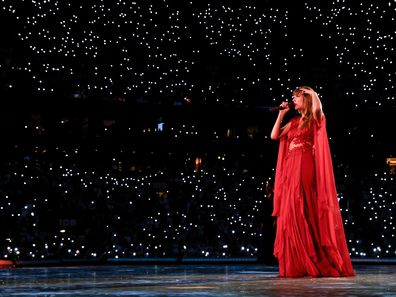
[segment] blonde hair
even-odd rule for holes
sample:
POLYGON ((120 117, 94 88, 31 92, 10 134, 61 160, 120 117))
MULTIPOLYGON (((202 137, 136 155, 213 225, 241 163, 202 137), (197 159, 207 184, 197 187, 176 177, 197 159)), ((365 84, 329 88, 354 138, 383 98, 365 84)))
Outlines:
POLYGON ((323 114, 322 105, 320 100, 317 94, 311 87, 305 86, 300 86, 295 89, 292 94, 295 96, 303 95, 303 115, 300 122, 300 127, 309 127, 314 119, 320 127, 323 114))

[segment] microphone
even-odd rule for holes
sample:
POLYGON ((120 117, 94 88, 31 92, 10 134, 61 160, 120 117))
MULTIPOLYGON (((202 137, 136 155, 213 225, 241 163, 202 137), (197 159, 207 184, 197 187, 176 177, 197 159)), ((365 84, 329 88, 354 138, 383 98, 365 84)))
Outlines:
MULTIPOLYGON (((274 112, 285 109, 286 108, 281 106, 278 106, 270 108, 267 110, 270 112, 274 112)), ((294 106, 293 102, 288 102, 288 106, 290 109, 294 108, 294 106)))

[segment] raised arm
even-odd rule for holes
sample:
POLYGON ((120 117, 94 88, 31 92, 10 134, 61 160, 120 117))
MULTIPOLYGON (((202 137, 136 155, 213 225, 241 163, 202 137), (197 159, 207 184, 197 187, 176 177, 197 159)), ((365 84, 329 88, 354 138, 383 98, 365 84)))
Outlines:
POLYGON ((322 121, 323 115, 323 110, 322 105, 317 93, 314 90, 306 88, 301 88, 302 91, 311 95, 312 99, 312 113, 314 118, 319 126, 320 126, 322 121))
POLYGON ((279 110, 278 116, 274 124, 273 128, 271 132, 271 139, 277 139, 281 138, 284 134, 286 134, 289 128, 290 124, 286 124, 286 125, 282 127, 282 122, 286 113, 290 110, 289 105, 287 102, 283 102, 280 106, 284 107, 284 109, 279 110))

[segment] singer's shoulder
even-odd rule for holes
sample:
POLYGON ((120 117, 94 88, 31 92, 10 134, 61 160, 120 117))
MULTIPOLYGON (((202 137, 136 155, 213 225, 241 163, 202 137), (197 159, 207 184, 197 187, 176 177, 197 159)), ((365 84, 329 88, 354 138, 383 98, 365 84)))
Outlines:
POLYGON ((293 116, 290 121, 291 122, 296 123, 294 122, 299 122, 301 118, 301 115, 297 114, 298 115, 293 116))

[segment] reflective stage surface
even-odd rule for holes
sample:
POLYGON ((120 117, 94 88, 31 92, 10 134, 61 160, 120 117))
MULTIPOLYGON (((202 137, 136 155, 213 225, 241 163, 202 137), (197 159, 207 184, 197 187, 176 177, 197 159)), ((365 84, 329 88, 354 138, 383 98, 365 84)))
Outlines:
POLYGON ((345 278, 278 278, 277 267, 254 264, 242 265, 223 265, 195 264, 197 265, 97 266, 71 267, 30 268, 0 269, 0 296, 181 296, 305 296, 396 296, 396 265, 353 265, 358 276, 345 278))

